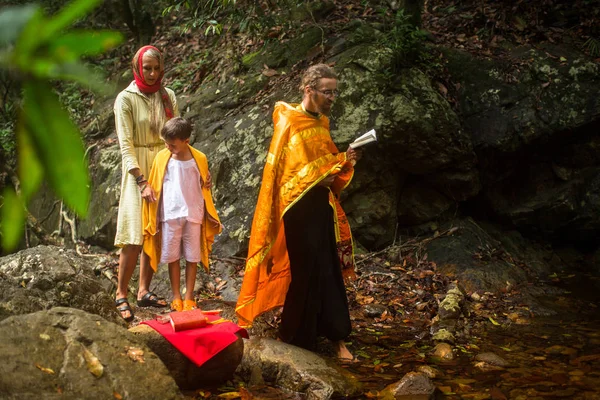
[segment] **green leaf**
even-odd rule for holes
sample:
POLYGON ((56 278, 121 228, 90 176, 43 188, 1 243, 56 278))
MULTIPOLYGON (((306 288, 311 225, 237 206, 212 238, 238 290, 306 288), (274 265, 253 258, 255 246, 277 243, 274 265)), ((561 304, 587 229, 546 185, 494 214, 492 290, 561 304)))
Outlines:
POLYGON ((74 61, 78 60, 80 56, 84 55, 91 56, 100 54, 115 47, 124 40, 121 33, 114 31, 95 31, 73 30, 50 42, 49 47, 49 52, 56 61, 74 61))
POLYGON ((5 251, 12 251, 19 243, 23 230, 25 218, 25 210, 20 198, 17 195, 12 187, 6 187, 3 192, 3 202, 1 210, 1 218, 2 246, 5 251))
POLYGON ((64 64, 56 65, 49 71, 47 77, 53 79, 68 80, 78 82, 87 88, 89 88, 104 94, 109 94, 110 90, 110 86, 105 84, 101 75, 94 71, 79 63, 74 62, 64 64))
POLYGON ((24 115, 27 129, 35 146, 50 184, 58 196, 64 200, 66 204, 84 218, 87 213, 89 198, 89 179, 87 167, 84 162, 84 150, 79 131, 70 119, 68 113, 63 109, 49 84, 38 80, 31 80, 24 83, 24 115))
POLYGON ((501 324, 496 321, 491 317, 489 317, 490 322, 492 322, 492 324, 497 326, 501 324))
POLYGON ((16 41, 19 35, 28 22, 39 8, 39 6, 35 4, 28 4, 26 5, 5 7, 0 13, 0 47, 6 46, 16 41))
POLYGON ((43 170, 33 145, 29 134, 25 128, 21 117, 18 123, 16 132, 18 147, 18 173, 21 186, 20 188, 23 201, 26 205, 34 192, 38 189, 43 177, 43 170))
POLYGON ((86 15, 91 10, 95 8, 102 0, 76 0, 65 7, 60 11, 60 13, 53 17, 45 27, 42 33, 44 40, 56 35, 61 31, 69 26, 78 19, 86 15))
POLYGON ((40 31, 47 22, 44 17, 42 11, 38 7, 34 12, 18 38, 16 43, 14 52, 15 58, 15 63, 22 68, 27 69, 28 65, 33 54, 42 41, 42 37, 40 35, 40 31))

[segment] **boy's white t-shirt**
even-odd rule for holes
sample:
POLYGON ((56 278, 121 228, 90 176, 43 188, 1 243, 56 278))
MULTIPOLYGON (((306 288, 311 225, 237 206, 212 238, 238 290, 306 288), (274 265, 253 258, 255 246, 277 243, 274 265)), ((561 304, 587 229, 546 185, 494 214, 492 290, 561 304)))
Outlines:
POLYGON ((204 215, 204 200, 202 192, 202 181, 198 167, 194 159, 182 161, 171 158, 168 163, 166 172, 163 180, 162 197, 162 212, 161 221, 167 221, 180 218, 186 218, 189 222, 202 223, 204 215))

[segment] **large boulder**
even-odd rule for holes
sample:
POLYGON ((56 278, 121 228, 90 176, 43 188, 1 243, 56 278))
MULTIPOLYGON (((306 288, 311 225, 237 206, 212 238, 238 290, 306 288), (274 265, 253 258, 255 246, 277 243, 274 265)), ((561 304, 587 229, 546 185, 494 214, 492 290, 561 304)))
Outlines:
POLYGON ((18 315, 58 307, 68 307, 80 309, 100 316, 112 322, 123 325, 123 320, 116 311, 113 300, 101 283, 101 279, 94 275, 94 267, 106 259, 99 257, 84 257, 80 256, 72 250, 66 250, 53 246, 39 246, 0 258, 0 320, 12 315, 18 315))
MULTIPOLYGON (((342 152, 356 136, 375 127, 380 141, 366 148, 363 159, 358 163, 354 179, 341 198, 358 244, 376 249, 394 242, 399 232, 414 233, 453 216, 459 211, 470 216, 483 215, 512 225, 525 234, 536 234, 552 240, 572 242, 594 248, 600 225, 600 143, 595 127, 600 117, 600 75, 598 65, 572 50, 550 47, 537 50, 523 47, 510 50, 513 63, 482 59, 447 48, 435 47, 426 50, 442 54, 454 86, 446 88, 417 68, 397 68, 394 53, 380 42, 365 44, 365 37, 376 38, 382 33, 368 24, 356 23, 339 36, 330 35, 323 41, 316 28, 309 28, 284 45, 297 51, 281 51, 282 45, 275 42, 259 52, 246 55, 233 76, 224 72, 204 81, 198 92, 178 98, 183 115, 195 123, 191 144, 207 154, 213 178, 215 202, 225 229, 216 240, 214 251, 217 256, 245 255, 264 164, 273 130, 271 116, 275 101, 299 102, 297 61, 303 57, 313 60, 312 47, 318 46, 323 62, 334 64, 340 78, 340 94, 332 110, 332 137, 342 152), (371 32, 358 41, 359 31, 371 32)), ((98 112, 98 123, 86 127, 86 136, 104 138, 89 151, 93 185, 90 218, 79 223, 79 235, 87 241, 112 248, 120 184, 120 153, 113 137, 108 100, 98 112)), ((33 202, 36 216, 45 218, 54 199, 41 193, 33 202)), ((55 230, 58 208, 46 220, 48 230, 55 230)))
POLYGON ((124 328, 109 322, 98 316, 74 309, 58 307, 47 311, 41 311, 31 314, 10 317, 0 322, 0 359, 0 391, 4 399, 24 400, 29 399, 110 399, 119 398, 167 400, 180 398, 179 389, 161 361, 150 349, 124 328))
POLYGON ((520 47, 511 50, 512 64, 474 58, 466 53, 447 51, 449 71, 460 88, 458 94, 463 114, 464 126, 471 135, 474 149, 478 156, 483 185, 482 195, 474 205, 478 208, 485 208, 500 219, 516 226, 520 231, 538 235, 550 240, 595 247, 600 228, 600 139, 597 133, 597 125, 600 118, 600 66, 581 54, 566 48, 547 45, 539 49, 520 47))
POLYGON ((320 399, 325 400, 335 396, 352 396, 360 393, 360 385, 357 378, 342 368, 328 362, 314 353, 273 339, 255 337, 245 341, 244 356, 240 365, 238 372, 245 380, 250 382, 254 380, 263 381, 293 391, 303 393, 310 399, 320 399))

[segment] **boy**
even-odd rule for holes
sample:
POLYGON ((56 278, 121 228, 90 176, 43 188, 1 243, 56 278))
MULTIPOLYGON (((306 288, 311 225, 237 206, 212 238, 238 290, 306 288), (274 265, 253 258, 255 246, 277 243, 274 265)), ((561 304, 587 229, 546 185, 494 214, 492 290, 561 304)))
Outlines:
POLYGON ((206 156, 188 144, 192 129, 190 122, 183 118, 179 117, 170 120, 165 124, 161 132, 166 148, 159 152, 155 158, 148 179, 148 183, 156 193, 156 201, 145 201, 143 205, 144 251, 150 258, 150 264, 156 273, 159 262, 168 264, 173 298, 171 305, 173 311, 191 310, 197 307, 194 297, 194 289, 198 261, 202 263, 207 271, 209 266, 208 257, 211 250, 215 235, 221 232, 221 224, 212 200, 211 180, 206 156), (185 298, 182 302, 180 290, 180 259, 182 255, 186 261, 185 285, 186 289, 185 298))

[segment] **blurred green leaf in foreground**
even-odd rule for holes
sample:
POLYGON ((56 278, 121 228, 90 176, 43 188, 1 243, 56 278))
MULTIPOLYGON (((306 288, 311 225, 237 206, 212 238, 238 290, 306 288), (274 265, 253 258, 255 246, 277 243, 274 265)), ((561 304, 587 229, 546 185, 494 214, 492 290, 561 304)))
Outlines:
POLYGON ((6 187, 2 194, 3 199, 0 212, 0 228, 3 251, 11 251, 18 245, 22 234, 26 216, 26 206, 44 178, 64 203, 81 217, 86 217, 90 194, 87 162, 84 158, 85 152, 79 129, 70 119, 68 113, 62 106, 53 90, 52 82, 59 80, 74 81, 96 91, 106 91, 102 78, 85 66, 81 57, 98 55, 118 45, 122 40, 121 33, 109 31, 94 31, 70 29, 72 24, 86 15, 99 4, 101 0, 76 0, 51 17, 45 16, 39 6, 34 4, 6 7, 0 10, 0 68, 8 72, 12 78, 19 83, 23 96, 15 131, 17 146, 17 171, 20 187, 6 187))

